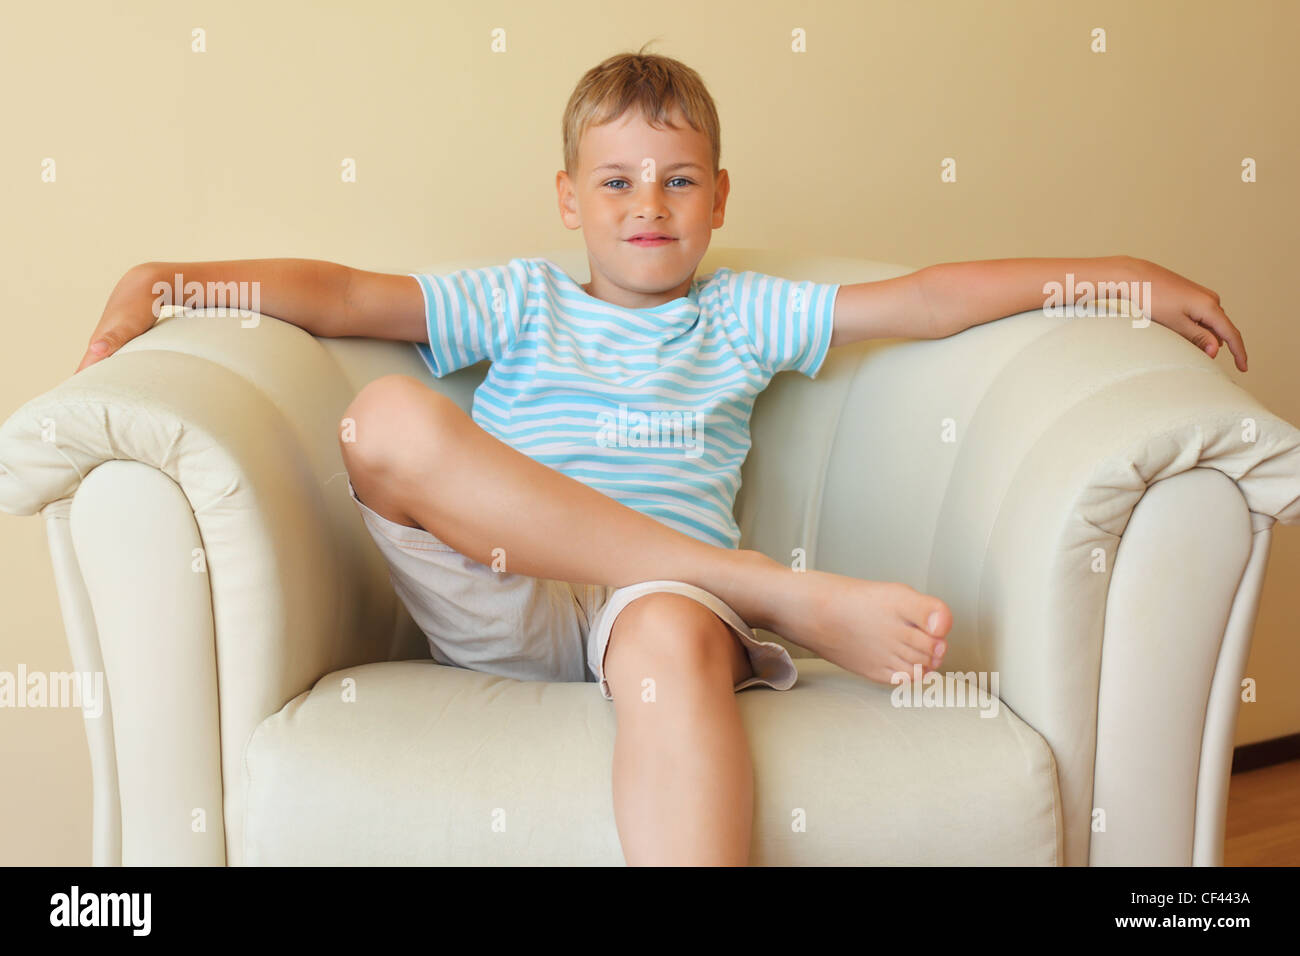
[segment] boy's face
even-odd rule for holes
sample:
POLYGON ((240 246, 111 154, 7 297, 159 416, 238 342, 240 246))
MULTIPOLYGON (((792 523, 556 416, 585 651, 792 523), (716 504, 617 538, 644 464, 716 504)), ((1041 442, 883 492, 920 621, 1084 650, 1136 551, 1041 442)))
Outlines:
POLYGON ((715 180, 711 173, 711 150, 707 135, 690 127, 678 111, 669 118, 676 128, 655 129, 635 110, 606 125, 587 128, 578 149, 578 167, 571 179, 563 169, 556 175, 561 218, 568 229, 583 228, 592 277, 585 290, 595 297, 630 308, 650 308, 688 294, 696 268, 708 248, 712 230, 722 226, 729 184, 726 170, 720 170, 715 180), (641 234, 665 235, 670 241, 643 245, 629 240, 641 234))

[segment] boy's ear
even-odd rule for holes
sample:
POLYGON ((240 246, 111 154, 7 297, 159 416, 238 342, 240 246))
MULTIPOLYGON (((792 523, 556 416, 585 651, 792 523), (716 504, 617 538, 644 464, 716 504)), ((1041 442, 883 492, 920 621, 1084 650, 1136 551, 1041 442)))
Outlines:
POLYGON ((556 180, 557 202, 562 222, 567 229, 573 230, 581 227, 581 219, 574 189, 567 173, 563 170, 558 170, 556 180))
POLYGON ((714 206, 712 212, 712 228, 716 229, 722 227, 725 217, 725 207, 730 188, 729 175, 726 169, 720 169, 716 180, 714 206))

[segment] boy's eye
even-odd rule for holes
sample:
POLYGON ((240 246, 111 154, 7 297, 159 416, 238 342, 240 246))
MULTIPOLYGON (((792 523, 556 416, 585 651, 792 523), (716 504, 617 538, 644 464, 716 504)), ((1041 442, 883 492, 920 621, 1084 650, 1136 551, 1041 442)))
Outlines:
MULTIPOLYGON (((687 184, 693 184, 693 182, 686 177, 681 176, 677 176, 668 181, 670 184, 677 181, 687 184)), ((608 181, 602 185, 610 186, 614 183, 623 183, 628 181, 620 178, 608 181)), ((614 190, 617 191, 625 191, 623 190, 614 190)))

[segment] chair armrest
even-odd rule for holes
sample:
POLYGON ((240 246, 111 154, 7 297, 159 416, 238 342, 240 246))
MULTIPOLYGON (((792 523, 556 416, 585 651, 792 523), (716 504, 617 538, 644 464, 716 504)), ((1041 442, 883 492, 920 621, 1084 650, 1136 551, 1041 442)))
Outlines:
MULTIPOLYGON (((1124 314, 1055 319, 1037 311, 982 325, 943 339, 864 349, 842 355, 829 380, 841 395, 821 489, 814 567, 866 578, 902 581, 948 602, 955 618, 944 670, 998 672, 1001 700, 1049 741, 1058 763, 1066 825, 1066 860, 1087 862, 1094 765, 1106 747, 1144 747, 1152 754, 1200 744, 1211 680, 1255 532, 1300 520, 1300 431, 1272 413, 1184 339, 1158 324, 1136 329, 1124 314), (1116 556, 1136 507, 1150 486, 1198 481, 1193 495, 1167 495, 1130 549, 1156 566, 1117 565, 1116 556), (1141 694, 1114 664, 1138 644, 1148 680, 1169 676, 1171 686, 1141 694), (1124 740, 1104 708, 1130 718, 1124 740), (1169 666, 1169 649, 1179 648, 1178 668, 1169 666), (1115 592, 1122 569, 1126 576, 1122 598, 1115 592), (1211 569, 1219 579, 1190 578, 1211 569), (1143 699, 1161 710, 1144 713, 1143 699)), ((1195 752, 1184 780, 1161 780, 1161 786, 1196 786, 1195 752)))
MULTIPOLYGON (((114 354, 23 405, 0 426, 0 509, 11 514, 71 515, 75 542, 77 509, 66 507, 86 477, 102 463, 120 459, 146 464, 171 479, 188 503, 202 548, 211 602, 211 625, 220 702, 221 766, 227 834, 240 815, 239 793, 241 747, 258 724, 333 670, 368 662, 411 656, 414 645, 382 562, 351 500, 338 448, 338 421, 358 388, 327 345, 295 326, 262 315, 254 328, 204 310, 164 320, 114 354)), ((93 606, 97 580, 131 586, 146 600, 159 583, 143 569, 112 567, 112 548, 85 546, 83 558, 96 564, 81 567, 93 606)), ((148 648, 168 635, 137 633, 142 620, 165 629, 158 615, 105 615, 119 633, 98 633, 98 639, 126 669, 135 647, 148 648)), ((391 361, 371 363, 377 369, 418 371, 418 360, 409 344, 352 339, 347 348, 388 352, 391 361)), ((178 540, 174 521, 162 531, 138 531, 124 551, 161 550, 178 540)), ((149 700, 124 701, 110 689, 115 716, 129 705, 142 722, 175 720, 149 700)), ((101 512, 85 523, 101 538, 115 527, 101 512)), ((187 547, 174 558, 188 572, 194 558, 187 547)), ((124 812, 130 787, 123 779, 124 812)))

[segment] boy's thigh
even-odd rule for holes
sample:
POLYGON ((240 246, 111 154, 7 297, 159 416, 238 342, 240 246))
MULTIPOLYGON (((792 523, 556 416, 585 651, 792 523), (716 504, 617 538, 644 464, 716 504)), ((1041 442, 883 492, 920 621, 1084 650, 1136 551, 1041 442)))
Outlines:
POLYGON ((364 469, 357 468, 355 473, 348 472, 349 491, 355 502, 386 521, 399 526, 424 531, 423 527, 410 515, 391 492, 393 486, 391 482, 385 482, 377 478, 373 479, 364 469))
POLYGON ((667 668, 687 676, 709 676, 716 672, 729 673, 732 687, 754 675, 751 659, 736 631, 711 609, 693 598, 680 593, 661 591, 637 596, 618 612, 611 625, 604 652, 604 674, 611 688, 629 685, 635 691, 648 668, 660 672, 667 668))
POLYGON ((349 481, 349 491, 385 561, 394 590, 429 642, 432 657, 439 663, 526 681, 582 682, 587 680, 584 616, 571 585, 564 582, 496 571, 458 552, 424 529, 401 525, 376 512, 360 500, 349 481))

